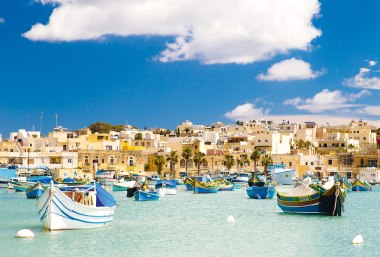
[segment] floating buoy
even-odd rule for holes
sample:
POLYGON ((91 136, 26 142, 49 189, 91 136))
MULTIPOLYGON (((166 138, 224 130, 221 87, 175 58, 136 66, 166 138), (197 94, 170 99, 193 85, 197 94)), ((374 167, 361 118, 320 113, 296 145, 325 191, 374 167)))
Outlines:
POLYGON ((234 217, 231 215, 227 217, 227 221, 230 223, 235 223, 236 222, 234 217))
POLYGON ((355 237, 354 238, 352 241, 352 244, 357 244, 355 245, 362 244, 363 244, 364 241, 362 235, 358 235, 355 237))
POLYGON ((31 230, 27 229, 23 229, 19 231, 18 231, 16 235, 17 238, 31 238, 35 236, 33 232, 31 230))

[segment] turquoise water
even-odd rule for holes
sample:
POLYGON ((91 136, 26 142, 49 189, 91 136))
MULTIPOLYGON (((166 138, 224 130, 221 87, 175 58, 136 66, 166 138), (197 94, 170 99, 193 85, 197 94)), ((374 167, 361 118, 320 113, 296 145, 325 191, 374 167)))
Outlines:
POLYGON ((120 205, 116 212, 113 223, 106 227, 93 229, 52 232, 43 231, 37 215, 35 200, 27 200, 24 193, 15 193, 0 188, 0 256, 86 256, 226 256, 379 256, 380 234, 379 226, 380 214, 380 191, 376 189, 372 192, 350 192, 346 200, 344 217, 336 217, 283 214, 277 206, 276 200, 256 200, 247 198, 246 191, 222 192, 214 194, 195 195, 191 192, 187 192, 184 187, 180 187, 176 196, 165 196, 155 202, 138 202, 125 198, 125 192, 117 192, 113 193, 120 205), (19 239, 14 237, 17 231, 26 228, 31 229, 36 235, 34 239, 19 239), (350 244, 353 238, 359 234, 363 235, 365 245, 355 246, 350 244), (235 218, 237 223, 227 223, 227 217, 232 214, 235 218))

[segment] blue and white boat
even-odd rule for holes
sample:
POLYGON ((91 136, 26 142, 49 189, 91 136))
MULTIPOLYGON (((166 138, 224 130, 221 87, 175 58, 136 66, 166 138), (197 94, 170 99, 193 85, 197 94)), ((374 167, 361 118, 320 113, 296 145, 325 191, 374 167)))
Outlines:
POLYGON ((290 185, 295 175, 295 170, 293 169, 285 169, 285 164, 272 164, 268 166, 268 171, 271 175, 274 182, 279 185, 290 185))
POLYGON ((45 189, 40 182, 38 182, 33 186, 31 187, 26 190, 26 196, 28 199, 32 199, 39 198, 42 196, 45 191, 45 189))
POLYGON ((247 183, 249 178, 249 174, 247 173, 237 173, 235 178, 232 179, 232 182, 235 183, 243 183, 243 184, 247 183))
POLYGON ((38 213, 41 222, 43 222, 45 230, 55 230, 76 229, 102 227, 112 222, 114 214, 118 204, 117 203, 111 194, 109 194, 99 183, 85 186, 69 187, 57 188, 52 182, 50 186, 45 192, 37 201, 38 213))
POLYGON ((371 185, 367 182, 359 179, 355 179, 352 183, 352 191, 371 191, 371 185))
POLYGON ((248 187, 246 190, 247 194, 250 198, 259 199, 272 199, 274 196, 276 192, 276 190, 273 184, 271 183, 267 184, 269 185, 261 186, 256 186, 248 187))
POLYGON ((159 200, 160 196, 160 194, 158 192, 152 191, 139 190, 134 193, 134 199, 137 201, 152 201, 159 200))
POLYGON ((276 192, 275 185, 272 181, 268 180, 267 180, 266 176, 256 173, 255 172, 249 180, 249 185, 251 186, 246 189, 247 194, 250 198, 259 199, 272 199, 274 196, 276 192))
POLYGON ((159 196, 166 195, 174 195, 178 192, 177 191, 176 181, 172 180, 158 180, 155 186, 156 193, 157 192, 161 195, 159 196))

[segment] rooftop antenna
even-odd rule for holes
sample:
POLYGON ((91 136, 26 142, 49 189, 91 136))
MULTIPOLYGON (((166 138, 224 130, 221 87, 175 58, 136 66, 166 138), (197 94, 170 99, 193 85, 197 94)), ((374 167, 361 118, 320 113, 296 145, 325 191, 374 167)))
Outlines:
POLYGON ((56 122, 56 129, 58 126, 58 114, 55 114, 56 122))
POLYGON ((42 130, 43 116, 43 111, 40 116, 40 131, 42 134, 42 130))

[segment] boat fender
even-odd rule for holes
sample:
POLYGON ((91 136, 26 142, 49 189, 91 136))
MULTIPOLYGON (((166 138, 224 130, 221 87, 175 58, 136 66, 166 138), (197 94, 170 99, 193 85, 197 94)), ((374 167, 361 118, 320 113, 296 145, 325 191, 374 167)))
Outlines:
POLYGON ((33 232, 31 230, 27 229, 23 229, 17 232, 15 237, 18 238, 33 238, 35 236, 33 232))
POLYGON ((227 217, 228 224, 229 223, 236 223, 236 221, 233 215, 231 215, 227 217))
POLYGON ((352 244, 356 245, 363 244, 364 241, 362 235, 358 235, 352 240, 352 244))

